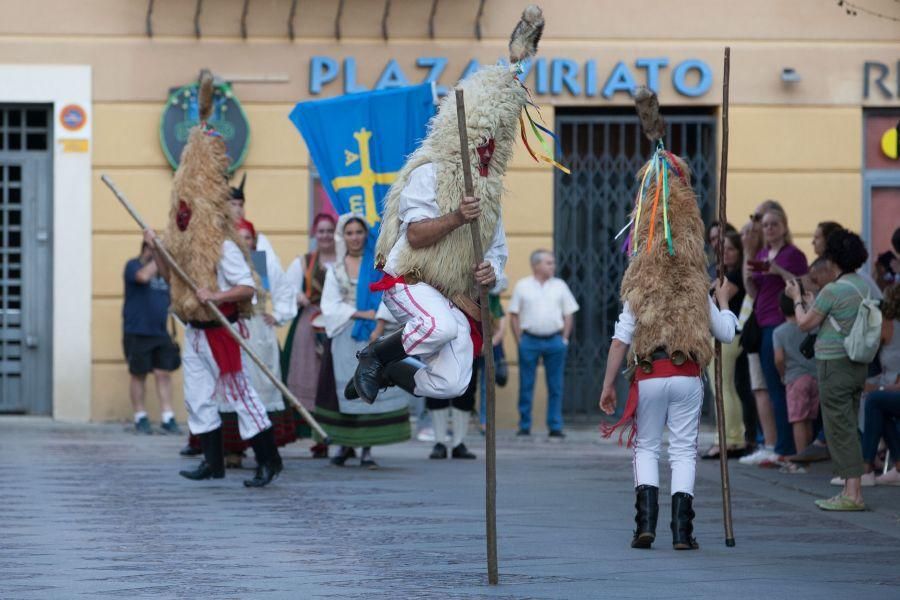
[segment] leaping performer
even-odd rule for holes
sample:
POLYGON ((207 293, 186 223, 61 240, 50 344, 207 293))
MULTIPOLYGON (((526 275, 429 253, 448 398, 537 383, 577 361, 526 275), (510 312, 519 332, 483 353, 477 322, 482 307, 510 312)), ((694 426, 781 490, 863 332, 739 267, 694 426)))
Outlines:
POLYGON ((480 317, 474 283, 491 288, 502 278, 508 252, 501 216, 502 179, 512 155, 523 111, 529 103, 529 94, 518 78, 523 60, 534 55, 545 23, 540 9, 533 5, 526 8, 510 39, 510 65, 486 65, 460 83, 465 95, 468 156, 463 158, 477 169, 474 198, 465 195, 455 95, 447 94, 429 126, 428 136, 409 158, 386 197, 384 217, 375 257, 385 276, 372 289, 384 291, 384 303, 403 328, 372 343, 358 354, 359 365, 345 392, 346 398, 360 397, 372 403, 381 389, 394 384, 415 395, 435 399, 452 399, 463 395, 471 379, 474 348, 481 348, 480 332, 476 324, 480 317), (485 260, 476 265, 469 223, 477 220, 485 260))
MULTIPOLYGON (((166 249, 187 274, 200 288, 196 295, 180 277, 171 277, 167 262, 157 255, 161 275, 170 282, 172 310, 187 324, 183 351, 184 393, 190 431, 200 437, 204 458, 196 470, 179 472, 188 479, 199 480, 224 477, 222 422, 218 410, 217 398, 222 394, 237 412, 241 439, 250 441, 258 465, 255 476, 243 483, 248 487, 262 487, 271 482, 282 470, 282 461, 275 442, 274 432, 264 406, 250 382, 248 358, 225 328, 203 304, 212 300, 231 323, 251 316, 256 296, 256 285, 247 256, 241 245, 229 208, 231 194, 226 175, 229 162, 223 138, 207 121, 212 105, 212 75, 204 70, 199 91, 200 123, 191 130, 174 177, 168 228, 164 239, 166 249)), ((144 238, 156 253, 155 231, 146 228, 144 238)))
POLYGON ((728 310, 729 291, 719 282, 715 290, 716 304, 708 295, 707 259, 704 253, 704 226, 690 180, 691 174, 685 160, 665 150, 662 141, 665 131, 655 93, 640 87, 634 96, 645 133, 657 149, 636 176, 640 184, 631 223, 622 231, 631 230, 625 249, 632 256, 621 285, 622 308, 609 351, 600 407, 606 414, 614 413, 617 403, 614 382, 625 358, 632 383, 622 419, 615 425, 601 427, 606 438, 618 427, 633 427, 627 442, 634 445, 633 461, 636 498, 636 527, 631 547, 650 548, 655 536, 658 512, 659 471, 658 464, 664 426, 668 426, 671 476, 673 547, 679 550, 700 548, 693 534, 693 500, 700 412, 704 393, 701 373, 712 357, 711 335, 726 344, 734 338, 738 318, 728 310))

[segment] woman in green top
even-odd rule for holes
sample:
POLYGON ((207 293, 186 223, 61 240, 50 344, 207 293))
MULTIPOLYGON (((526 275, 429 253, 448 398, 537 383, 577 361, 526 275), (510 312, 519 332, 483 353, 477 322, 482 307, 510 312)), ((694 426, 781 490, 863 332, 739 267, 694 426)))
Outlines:
POLYGON ((822 416, 836 475, 844 480, 842 492, 831 499, 815 501, 822 510, 852 511, 865 510, 861 489, 861 476, 865 472, 858 432, 858 411, 867 373, 867 364, 851 362, 844 348, 844 332, 849 332, 855 319, 861 302, 869 292, 868 284, 856 272, 868 259, 868 252, 859 236, 844 229, 830 234, 826 242, 824 256, 835 273, 836 279, 824 287, 816 298, 809 292, 803 298, 797 280, 788 283, 786 293, 795 302, 796 316, 799 327, 806 332, 820 327, 815 346, 822 416))

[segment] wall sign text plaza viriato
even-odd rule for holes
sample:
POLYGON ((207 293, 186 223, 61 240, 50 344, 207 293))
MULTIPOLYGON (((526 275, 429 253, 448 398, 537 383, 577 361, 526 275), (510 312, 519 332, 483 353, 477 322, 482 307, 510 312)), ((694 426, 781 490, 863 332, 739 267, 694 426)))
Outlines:
MULTIPOLYGON (((637 58, 631 65, 620 61, 608 71, 599 69, 596 60, 578 61, 565 58, 540 58, 524 63, 521 78, 531 77, 530 86, 536 95, 612 98, 617 93, 629 94, 637 86, 643 84, 658 92, 661 80, 668 77, 677 93, 686 97, 701 97, 709 91, 713 82, 713 74, 708 64, 698 58, 674 62, 664 57, 637 58)), ((454 73, 448 68, 448 58, 431 56, 416 58, 414 72, 405 71, 396 59, 389 60, 382 70, 372 89, 380 90, 424 82, 459 81, 477 69, 480 63, 474 59, 470 59, 461 73, 454 73)), ((342 93, 363 92, 370 88, 358 83, 357 62, 354 57, 337 58, 326 56, 314 56, 310 59, 309 94, 320 95, 326 87, 342 85, 342 93)), ((446 85, 438 85, 438 93, 442 95, 448 91, 446 85)))

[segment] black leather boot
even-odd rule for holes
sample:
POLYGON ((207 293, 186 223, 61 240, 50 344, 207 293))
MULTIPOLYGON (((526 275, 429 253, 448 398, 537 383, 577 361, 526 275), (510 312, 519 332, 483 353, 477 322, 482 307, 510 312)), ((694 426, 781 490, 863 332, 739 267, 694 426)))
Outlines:
POLYGON ((477 457, 475 454, 468 450, 464 443, 460 443, 460 444, 453 448, 451 453, 452 459, 476 459, 477 457))
MULTIPOLYGON (((357 394, 367 403, 373 403, 379 391, 383 386, 382 378, 385 367, 391 363, 403 360, 407 355, 402 344, 403 328, 370 344, 364 349, 357 353, 358 364, 353 377, 353 384, 357 394)), ((345 389, 345 397, 348 390, 345 389)))
POLYGON ((678 492, 672 495, 672 519, 671 526, 673 537, 673 547, 677 550, 687 550, 698 549, 699 545, 693 535, 693 520, 695 516, 692 506, 692 501, 693 497, 689 494, 682 492, 678 492))
POLYGON ((185 470, 178 472, 181 476, 193 480, 218 479, 224 478, 225 474, 223 439, 221 427, 212 431, 205 433, 199 435, 202 450, 204 457, 197 469, 190 471, 185 470))
POLYGON ((411 395, 415 395, 415 375, 418 371, 419 367, 404 361, 390 363, 385 370, 385 378, 389 385, 394 385, 402 389, 411 395))
POLYGON ((635 489, 636 497, 635 504, 636 514, 635 519, 636 527, 631 545, 632 548, 650 548, 655 538, 658 515, 658 487, 642 484, 635 489))
POLYGON ((271 427, 259 433, 250 440, 255 456, 258 465, 254 477, 243 482, 246 487, 263 487, 273 481, 283 469, 283 464, 274 438, 274 428, 271 427))
POLYGON ((440 443, 436 443, 429 457, 431 459, 446 459, 448 455, 447 448, 444 444, 440 443))

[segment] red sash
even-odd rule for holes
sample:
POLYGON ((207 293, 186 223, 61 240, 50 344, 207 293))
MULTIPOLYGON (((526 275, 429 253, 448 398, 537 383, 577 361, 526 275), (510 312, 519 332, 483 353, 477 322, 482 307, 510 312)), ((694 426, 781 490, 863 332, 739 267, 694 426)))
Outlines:
POLYGON ((637 431, 635 418, 637 406, 639 401, 639 392, 638 383, 644 380, 676 376, 699 377, 702 370, 696 362, 688 361, 679 366, 672 363, 671 359, 666 358, 653 361, 652 366, 652 371, 648 373, 637 367, 631 382, 625 408, 621 418, 616 424, 603 423, 599 426, 603 438, 609 438, 617 429, 621 429, 619 436, 619 444, 621 445, 626 431, 630 428, 626 447, 631 447, 637 431))
MULTIPOLYGON (((231 393, 231 397, 247 399, 249 382, 242 375, 241 347, 224 326, 203 329, 213 357, 219 369, 218 388, 231 393)), ((218 307, 226 318, 231 318, 237 314, 237 305, 233 303, 224 303, 218 307)))

